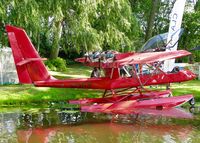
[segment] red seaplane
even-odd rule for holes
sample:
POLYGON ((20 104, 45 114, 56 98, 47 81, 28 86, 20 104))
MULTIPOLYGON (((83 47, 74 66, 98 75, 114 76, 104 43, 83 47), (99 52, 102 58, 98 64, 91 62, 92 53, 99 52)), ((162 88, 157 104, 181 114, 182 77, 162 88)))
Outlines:
POLYGON ((100 53, 97 57, 95 54, 89 55, 76 59, 76 61, 95 68, 94 72, 99 69, 104 72, 104 76, 89 78, 69 79, 59 80, 50 75, 43 62, 44 58, 41 58, 31 42, 25 31, 21 28, 8 25, 6 27, 10 44, 13 54, 17 72, 20 83, 27 84, 33 84, 38 87, 74 88, 95 89, 105 90, 102 98, 93 98, 78 100, 72 100, 68 103, 77 104, 81 104, 81 110, 87 112, 125 113, 132 113, 141 108, 152 109, 166 109, 180 105, 194 98, 191 94, 174 97, 168 97, 171 93, 170 90, 160 91, 156 91, 146 90, 145 86, 173 83, 178 82, 182 82, 194 79, 196 77, 195 74, 188 70, 176 70, 173 72, 164 72, 161 67, 164 60, 173 59, 190 55, 190 52, 182 50, 163 52, 135 53, 118 53, 109 51, 100 53), (145 73, 142 66, 148 69, 145 73))

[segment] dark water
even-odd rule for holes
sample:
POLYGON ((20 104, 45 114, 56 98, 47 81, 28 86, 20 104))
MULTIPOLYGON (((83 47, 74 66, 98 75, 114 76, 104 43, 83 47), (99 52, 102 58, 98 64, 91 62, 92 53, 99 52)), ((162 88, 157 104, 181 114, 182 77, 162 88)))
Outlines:
POLYGON ((194 118, 190 119, 181 119, 157 116, 137 115, 134 114, 130 115, 120 115, 116 114, 114 115, 94 113, 82 113, 78 111, 66 110, 67 109, 39 108, 0 108, 0 143, 134 143, 138 143, 145 142, 149 143, 160 142, 172 143, 177 142, 189 143, 192 142, 196 143, 200 142, 200 115, 199 108, 194 108, 194 118))

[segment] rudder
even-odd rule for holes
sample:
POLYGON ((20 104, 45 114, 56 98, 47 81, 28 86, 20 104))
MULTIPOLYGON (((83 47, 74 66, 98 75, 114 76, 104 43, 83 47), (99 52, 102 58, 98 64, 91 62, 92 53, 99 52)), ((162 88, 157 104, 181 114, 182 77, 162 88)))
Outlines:
POLYGON ((20 83, 33 83, 36 81, 43 81, 47 80, 51 77, 42 61, 44 59, 40 58, 40 57, 38 53, 35 49, 31 41, 24 30, 20 28, 8 25, 6 27, 7 34, 8 32, 8 37, 12 50, 15 63, 18 76, 20 83))

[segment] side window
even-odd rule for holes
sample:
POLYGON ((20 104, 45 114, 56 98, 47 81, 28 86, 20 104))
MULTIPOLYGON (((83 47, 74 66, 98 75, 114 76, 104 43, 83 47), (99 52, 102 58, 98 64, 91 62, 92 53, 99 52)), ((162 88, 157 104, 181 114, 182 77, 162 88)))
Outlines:
POLYGON ((123 77, 133 77, 134 72, 133 71, 133 67, 129 65, 125 65, 125 66, 120 67, 120 76, 123 77))

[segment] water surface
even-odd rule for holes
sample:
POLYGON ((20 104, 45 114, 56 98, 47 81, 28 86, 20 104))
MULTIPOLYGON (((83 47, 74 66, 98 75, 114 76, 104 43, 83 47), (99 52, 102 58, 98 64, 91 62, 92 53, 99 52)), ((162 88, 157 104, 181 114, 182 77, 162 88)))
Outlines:
POLYGON ((113 115, 109 114, 91 113, 82 113, 77 110, 77 111, 67 109, 39 108, 1 108, 0 113, 0 142, 5 143, 48 143, 46 142, 55 143, 114 143, 153 142, 165 142, 169 143, 178 142, 200 142, 200 113, 198 107, 194 109, 194 119, 181 119, 157 116, 141 115, 123 115, 117 114, 113 115))

